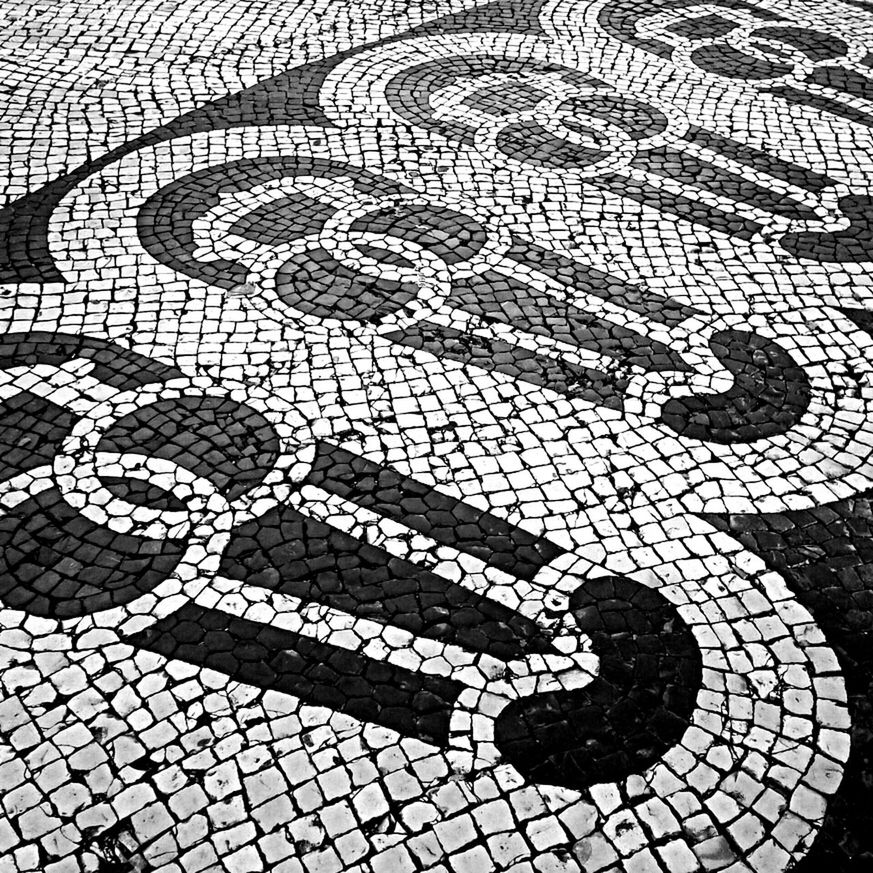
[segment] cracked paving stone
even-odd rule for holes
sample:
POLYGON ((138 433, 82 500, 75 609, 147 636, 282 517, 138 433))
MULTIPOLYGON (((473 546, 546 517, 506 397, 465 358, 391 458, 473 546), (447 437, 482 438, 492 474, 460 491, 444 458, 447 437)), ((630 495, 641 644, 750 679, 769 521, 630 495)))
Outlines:
POLYGON ((873 7, 865 0, 697 3, 692 0, 310 0, 306 3, 132 0, 51 4, 12 3, 3 22, 0 246, 0 873, 764 873, 870 869, 871 637, 873 626, 873 197, 873 7))

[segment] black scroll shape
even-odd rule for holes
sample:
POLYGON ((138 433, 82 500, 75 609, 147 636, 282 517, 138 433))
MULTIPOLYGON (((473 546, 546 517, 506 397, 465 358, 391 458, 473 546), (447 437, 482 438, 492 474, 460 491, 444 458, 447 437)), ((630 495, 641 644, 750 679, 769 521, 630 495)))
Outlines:
MULTIPOLYGON (((781 60, 782 54, 776 49, 763 44, 760 49, 773 55, 772 60, 766 61, 729 45, 715 44, 702 46, 691 52, 690 60, 702 70, 724 76, 749 80, 775 78, 792 72, 795 66, 793 62, 781 60)), ((848 44, 834 35, 799 27, 772 26, 755 29, 749 38, 787 44, 802 52, 813 62, 825 61, 845 55, 849 49, 848 44)))
POLYGON ((68 504, 56 489, 50 489, 20 504, 0 519, 0 603, 36 616, 60 619, 74 618, 127 603, 155 588, 171 574, 184 554, 184 542, 176 539, 154 540, 120 534, 83 516, 68 504))
POLYGON ((570 608, 581 632, 588 634, 600 662, 600 674, 587 686, 579 690, 535 694, 513 701, 496 717, 495 742, 505 760, 532 782, 558 785, 580 791, 598 783, 618 781, 649 768, 680 740, 690 722, 701 680, 702 659, 691 630, 668 601, 657 591, 625 577, 611 576, 588 581, 570 597, 570 608))
POLYGON ((715 332, 709 345, 717 358, 734 376, 734 384, 725 392, 718 394, 701 394, 672 399, 663 405, 660 421, 681 436, 722 444, 747 443, 785 433, 797 424, 810 404, 810 386, 805 372, 784 349, 774 342, 751 332, 734 330, 715 332))
MULTIPOLYGON (((120 391, 130 390, 146 384, 162 382, 182 376, 181 371, 107 340, 57 332, 34 331, 13 333, 0 336, 0 370, 40 365, 61 365, 79 358, 94 363, 90 375, 101 382, 120 391)), ((0 403, 0 481, 41 465, 50 463, 63 439, 69 434, 78 418, 74 413, 33 393, 24 391, 0 403)))
POLYGON ((461 143, 471 145, 475 142, 476 126, 461 120, 437 117, 431 105, 431 97, 440 90, 455 83, 495 75, 507 77, 500 87, 485 86, 464 98, 464 105, 496 115, 533 108, 546 94, 525 82, 512 80, 512 76, 528 76, 532 74, 559 75, 568 84, 581 88, 602 85, 600 81, 582 72, 557 64, 472 54, 427 61, 399 72, 387 82, 385 89, 386 100, 397 114, 412 124, 441 134, 461 143))
MULTIPOLYGON (((342 162, 296 156, 242 159, 212 166, 185 176, 160 189, 145 202, 138 213, 137 224, 140 241, 151 256, 167 267, 217 287, 229 289, 246 280, 248 270, 237 262, 221 258, 205 261, 195 259, 194 222, 219 203, 222 195, 242 191, 276 180, 310 176, 326 179, 348 178, 360 196, 395 199, 415 192, 376 174, 342 162)), ((300 192, 263 204, 240 218, 231 228, 232 233, 257 242, 279 243, 317 232, 337 210, 329 204, 312 198, 300 192)), ((298 280, 312 287, 336 279, 352 282, 355 277, 333 261, 327 251, 315 249, 290 259, 277 278, 280 296, 293 293, 298 280)), ((399 287, 383 292, 389 296, 403 290, 399 287)))
POLYGON ((377 46, 428 35, 501 32, 524 34, 542 34, 539 16, 545 0, 497 0, 480 6, 432 19, 406 31, 286 70, 178 116, 96 157, 0 209, 0 282, 65 282, 48 247, 48 225, 52 214, 64 196, 89 177, 135 152, 177 138, 210 131, 259 126, 292 125, 309 127, 316 136, 331 125, 319 101, 323 83, 330 72, 351 57, 368 52, 377 46))
MULTIPOLYGON (((73 618, 129 602, 154 588, 170 575, 186 551, 183 539, 158 540, 121 534, 82 515, 53 487, 19 503, 0 518, 0 603, 42 617, 73 618)), ((270 424, 255 410, 226 398, 185 396, 153 402, 110 425, 98 445, 98 451, 138 452, 148 456, 170 459, 208 479, 231 500, 264 479, 279 451, 278 439, 270 424)), ((121 391, 182 376, 180 371, 108 341, 73 335, 36 332, 8 335, 0 340, 0 368, 63 363, 80 357, 95 362, 90 376, 121 391)), ((0 444, 3 448, 4 479, 51 461, 79 418, 66 409, 25 391, 0 406, 0 444)), ((184 508, 177 498, 153 485, 126 478, 108 478, 102 483, 112 492, 134 504, 177 510, 184 508)))
MULTIPOLYGON (((0 518, 0 603, 42 617, 70 618, 106 608, 152 589, 172 571, 182 554, 182 544, 172 540, 162 542, 120 535, 87 519, 70 506, 56 489, 50 488, 14 507, 0 518)), ((49 364, 57 366, 80 358, 94 364, 89 375, 120 392, 182 376, 181 371, 106 340, 64 333, 31 332, 8 334, 0 338, 0 370, 49 364)), ((71 411, 26 390, 0 405, 0 475, 5 479, 51 462, 79 418, 71 411)))
MULTIPOLYGON (((754 514, 705 514, 704 520, 733 537, 780 575, 799 604, 810 612, 840 662, 830 669, 845 679, 851 725, 849 755, 841 781, 828 802, 823 824, 808 853, 793 869, 795 873, 862 873, 873 868, 873 839, 869 811, 873 802, 873 687, 873 488, 847 498, 806 509, 754 514)), ((839 310, 862 330, 873 335, 873 312, 857 308, 843 308, 839 310)))
POLYGON ((663 113, 649 104, 613 93, 604 92, 582 95, 563 101, 557 108, 562 126, 576 133, 587 135, 596 146, 577 145, 530 121, 509 125, 499 132, 496 145, 507 156, 516 160, 541 166, 563 169, 581 168, 606 158, 612 150, 609 138, 591 127, 588 118, 595 118, 606 121, 623 131, 632 140, 639 140, 661 133, 667 129, 668 119, 663 113))
MULTIPOLYGON (((289 506, 280 506, 233 529, 219 572, 239 582, 320 604, 425 638, 508 661, 534 654, 559 654, 549 634, 534 621, 510 607, 317 520, 311 519, 289 506)), ((464 685, 456 679, 408 669, 295 632, 190 604, 125 641, 172 658, 216 670, 246 684, 296 696, 309 703, 333 709, 442 747, 449 746, 452 711, 464 685)), ((426 484, 331 444, 318 441, 312 470, 304 481, 406 526, 526 581, 563 552, 561 547, 426 484)))
MULTIPOLYGON (((415 282, 393 280, 355 270, 339 262, 327 250, 315 249, 290 257, 276 274, 276 293, 289 306, 315 317, 376 323, 402 309, 419 295, 420 289, 415 282)), ((354 221, 350 227, 352 233, 369 232, 387 234, 419 244, 451 265, 473 256, 487 242, 487 230, 472 217, 443 206, 405 203, 401 201, 393 205, 381 206, 354 221)), ((357 250, 383 265, 412 270, 416 265, 404 256, 379 246, 360 244, 357 250)), ((377 192, 388 195, 401 193, 399 187, 378 180, 377 192)))
POLYGON ((807 258, 820 263, 846 263, 867 261, 873 257, 873 197, 852 195, 841 198, 838 203, 839 209, 850 221, 849 226, 843 230, 830 232, 821 232, 809 231, 790 233, 781 238, 779 246, 799 258, 807 258))
MULTIPOLYGON (((337 609, 357 617, 399 627, 415 635, 481 652, 509 661, 531 654, 558 654, 547 634, 533 621, 508 606, 329 525, 308 517, 291 506, 280 506, 234 529, 222 559, 220 574, 245 583, 337 609)), ((426 485, 325 443, 318 443, 314 467, 303 484, 314 484, 387 517, 394 518, 436 540, 524 578, 532 578, 548 556, 561 553, 554 545, 426 485)))
MULTIPOLYGON (((115 422, 106 430, 97 447, 98 452, 129 452, 172 461, 201 477, 207 479, 229 500, 239 497, 261 482, 271 470, 280 450, 280 441, 273 427, 259 412, 244 404, 226 397, 204 396, 183 396, 158 401, 138 409, 115 422)), ((124 498, 135 502, 136 498, 125 492, 124 498)))

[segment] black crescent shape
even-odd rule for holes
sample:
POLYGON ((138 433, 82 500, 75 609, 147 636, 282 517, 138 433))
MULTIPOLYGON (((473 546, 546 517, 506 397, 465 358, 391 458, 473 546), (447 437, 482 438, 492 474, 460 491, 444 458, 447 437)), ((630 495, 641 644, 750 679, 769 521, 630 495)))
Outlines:
POLYGON ((660 421, 681 436, 722 444, 747 443, 785 433, 797 424, 809 406, 811 393, 808 379, 804 371, 785 350, 773 341, 750 332, 735 330, 726 330, 714 334, 709 345, 717 358, 734 375, 734 384, 724 393, 694 395, 672 399, 662 409, 660 421))
POLYGON ((617 781, 644 771, 679 741, 689 724, 701 679, 701 657, 695 638, 674 607, 657 591, 625 577, 603 577, 587 582, 571 596, 570 608, 581 631, 590 635, 594 651, 600 658, 600 675, 581 690, 533 694, 510 703, 495 720, 495 742, 505 760, 531 781, 582 790, 598 783, 617 781))
POLYGON ((850 222, 849 226, 839 231, 827 232, 808 231, 786 234, 779 243, 783 249, 796 257, 808 259, 821 263, 861 263, 873 260, 873 197, 850 195, 841 198, 838 203, 840 209, 850 222))
POLYGON ((74 618, 127 603, 152 590, 171 574, 184 554, 184 542, 172 539, 154 540, 120 534, 88 519, 67 503, 57 490, 49 489, 20 504, 0 519, 0 602, 5 607, 22 610, 33 616, 61 619, 74 618))

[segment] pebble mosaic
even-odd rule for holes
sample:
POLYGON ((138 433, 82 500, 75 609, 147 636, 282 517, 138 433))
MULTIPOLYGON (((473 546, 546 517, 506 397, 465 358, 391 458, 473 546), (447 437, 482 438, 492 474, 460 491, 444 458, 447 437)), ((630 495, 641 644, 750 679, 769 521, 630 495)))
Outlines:
POLYGON ((0 259, 0 873, 813 873, 873 870, 869 820, 873 733, 873 4, 864 0, 471 0, 245 1, 213 0, 28 0, 9 7, 1 40, 0 259))

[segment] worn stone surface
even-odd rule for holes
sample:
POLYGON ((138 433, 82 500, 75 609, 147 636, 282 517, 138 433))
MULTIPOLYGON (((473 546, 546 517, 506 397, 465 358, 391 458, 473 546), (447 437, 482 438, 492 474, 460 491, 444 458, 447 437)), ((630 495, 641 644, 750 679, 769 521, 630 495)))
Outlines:
POLYGON ((608 0, 205 2, 35 3, 14 4, 1 25, 0 258, 0 873, 490 873, 866 872, 870 867, 873 418, 873 7, 864 1, 608 0))

